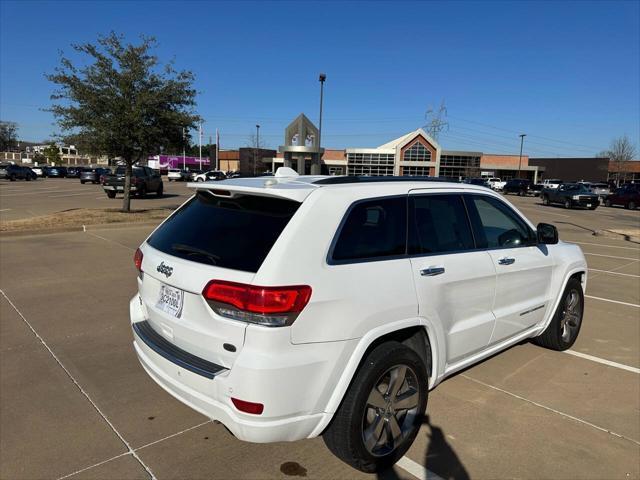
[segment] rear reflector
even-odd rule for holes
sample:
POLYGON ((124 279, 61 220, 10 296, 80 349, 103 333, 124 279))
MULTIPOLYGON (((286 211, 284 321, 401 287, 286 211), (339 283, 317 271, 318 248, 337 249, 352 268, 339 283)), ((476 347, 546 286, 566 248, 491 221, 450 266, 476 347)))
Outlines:
POLYGON ((291 324, 308 303, 312 292, 311 287, 306 285, 275 287, 262 287, 218 280, 212 280, 205 287, 202 294, 216 312, 221 315, 239 320, 271 326, 283 326, 291 324))
POLYGON ((259 403, 250 402, 234 398, 231 399, 234 405, 239 411, 252 414, 258 415, 262 414, 264 409, 264 405, 259 403))
POLYGON ((139 272, 142 272, 142 267, 141 269, 143 258, 143 254, 139 247, 135 252, 134 257, 134 264, 136 268, 139 272))

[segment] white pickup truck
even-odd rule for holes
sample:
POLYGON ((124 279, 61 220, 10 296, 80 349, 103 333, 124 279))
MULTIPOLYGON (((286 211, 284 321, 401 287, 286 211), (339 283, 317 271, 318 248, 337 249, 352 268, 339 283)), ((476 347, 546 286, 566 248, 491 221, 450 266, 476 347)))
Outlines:
POLYGON ((487 180, 492 190, 502 190, 506 184, 506 181, 502 181, 500 178, 494 177, 487 180))
POLYGON ((542 182, 543 188, 548 188, 557 189, 559 185, 563 183, 563 181, 559 179, 546 179, 542 182))

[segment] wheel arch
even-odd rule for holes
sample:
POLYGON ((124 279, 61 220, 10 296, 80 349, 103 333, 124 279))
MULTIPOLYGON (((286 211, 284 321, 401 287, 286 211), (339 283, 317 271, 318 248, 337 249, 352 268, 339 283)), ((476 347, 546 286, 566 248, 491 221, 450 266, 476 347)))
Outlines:
POLYGON ((324 408, 325 415, 323 420, 318 424, 309 438, 320 435, 328 425, 342 402, 365 358, 371 350, 382 343, 389 341, 398 341, 411 348, 425 361, 429 378, 429 389, 433 388, 438 382, 441 377, 440 373, 442 369, 439 362, 444 356, 440 351, 439 333, 434 325, 423 318, 415 318, 387 324, 370 331, 360 339, 335 386, 332 394, 324 408))
POLYGON ((582 286, 583 294, 586 292, 587 280, 587 269, 586 265, 571 265, 564 274, 561 286, 558 290, 556 297, 554 299, 552 308, 547 313, 547 317, 540 327, 536 335, 544 331, 552 320, 560 302, 569 280, 574 278, 579 280, 582 286))

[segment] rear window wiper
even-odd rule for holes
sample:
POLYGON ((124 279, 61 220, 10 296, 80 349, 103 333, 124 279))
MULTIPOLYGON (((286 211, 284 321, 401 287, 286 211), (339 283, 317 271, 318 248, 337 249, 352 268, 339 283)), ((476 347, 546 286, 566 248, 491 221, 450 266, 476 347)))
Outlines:
POLYGON ((209 252, 208 251, 187 245, 183 244, 175 243, 170 247, 177 252, 183 253, 189 255, 198 255, 204 257, 208 259, 212 265, 217 265, 220 260, 220 257, 209 252))

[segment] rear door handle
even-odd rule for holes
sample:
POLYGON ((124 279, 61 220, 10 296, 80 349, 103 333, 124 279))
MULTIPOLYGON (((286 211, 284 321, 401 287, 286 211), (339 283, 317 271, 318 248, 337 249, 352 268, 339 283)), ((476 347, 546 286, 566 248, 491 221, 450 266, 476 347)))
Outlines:
POLYGON ((444 267, 430 267, 419 271, 422 276, 434 276, 442 274, 446 271, 444 267))
POLYGON ((516 262, 514 258, 504 257, 502 258, 500 258, 498 262, 499 262, 500 265, 510 265, 516 262))

